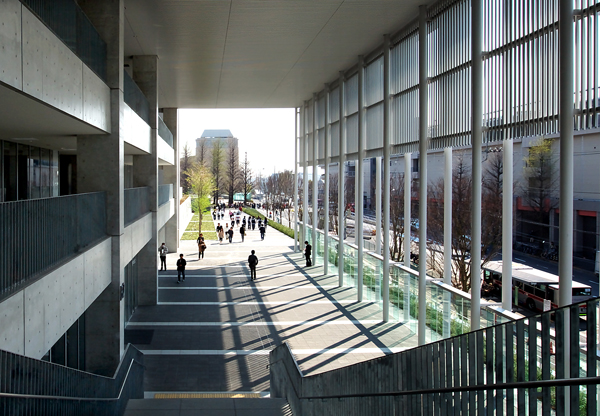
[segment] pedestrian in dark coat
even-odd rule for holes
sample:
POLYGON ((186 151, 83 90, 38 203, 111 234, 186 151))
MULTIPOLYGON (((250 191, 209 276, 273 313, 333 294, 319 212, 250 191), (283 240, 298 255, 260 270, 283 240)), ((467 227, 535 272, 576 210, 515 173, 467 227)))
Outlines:
POLYGON ((246 232, 245 225, 246 224, 242 224, 242 226, 241 226, 239 231, 241 235, 242 242, 244 242, 245 232, 246 232))
POLYGON ((232 243, 233 233, 234 235, 233 227, 231 227, 227 232, 229 242, 232 243))
POLYGON ((264 240, 265 232, 266 231, 264 226, 262 224, 259 228, 260 233, 261 237, 261 240, 264 240))
POLYGON ((251 254, 248 258, 248 262, 251 273, 251 278, 252 280, 256 280, 256 267, 258 263, 258 259, 255 255, 255 250, 251 250, 251 254))
POLYGON ((180 283, 181 279, 182 276, 182 281, 185 281, 185 271, 186 261, 183 254, 180 254, 180 258, 178 259, 176 263, 178 275, 178 278, 177 283, 180 283))
POLYGON ((308 267, 312 266, 312 261, 311 257, 312 251, 312 246, 307 242, 309 241, 305 241, 305 248, 304 252, 306 260, 306 267, 308 267))
POLYGON ((254 230, 256 225, 256 218, 254 217, 253 216, 251 221, 252 225, 252 230, 254 230))

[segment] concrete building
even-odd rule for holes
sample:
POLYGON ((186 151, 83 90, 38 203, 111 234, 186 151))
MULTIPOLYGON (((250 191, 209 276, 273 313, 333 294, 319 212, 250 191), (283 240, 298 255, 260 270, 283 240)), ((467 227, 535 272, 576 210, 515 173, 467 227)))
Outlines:
MULTIPOLYGON (((586 336, 580 339, 576 310, 571 311, 573 254, 577 249, 576 227, 597 234, 598 156, 595 139, 575 139, 598 134, 598 102, 596 1, 514 2, 472 0, 406 1, 195 1, 87 0, 51 2, 4 0, 0 2, 0 136, 2 156, 0 206, 0 347, 1 371, 17 380, 0 392, 1 400, 43 403, 50 395, 79 407, 99 397, 117 402, 119 388, 97 394, 94 386, 75 397, 71 390, 109 382, 91 374, 109 375, 135 367, 124 344, 124 327, 137 305, 157 304, 157 248, 164 240, 172 251, 179 244, 178 108, 296 108, 296 170, 316 179, 324 168, 324 229, 328 229, 330 164, 354 161, 356 235, 363 235, 365 195, 372 200, 383 247, 389 246, 390 201, 391 155, 397 155, 413 175, 405 175, 405 228, 409 228, 411 197, 418 194, 419 250, 422 256, 417 270, 390 262, 389 251, 347 244, 317 229, 317 209, 297 227, 302 240, 312 241, 314 262, 326 277, 337 266, 338 286, 355 285, 357 303, 371 301, 381 306, 381 322, 396 319, 416 332, 420 348, 304 379, 285 344, 271 352, 272 397, 284 397, 298 415, 430 414, 433 409, 501 414, 509 405, 534 415, 539 387, 545 414, 549 414, 553 388, 560 415, 579 411, 580 390, 586 390, 586 411, 596 412, 598 376, 596 300, 588 304, 586 336), (449 178, 455 149, 469 149, 472 169, 471 246, 481 247, 481 195, 483 148, 502 144, 505 170, 502 211, 503 276, 502 307, 480 302, 480 250, 471 251, 471 295, 455 291, 446 272, 442 283, 427 277, 427 190, 436 170, 449 178), (518 139, 523 157, 529 138, 557 137, 559 173, 558 184, 559 297, 555 328, 556 360, 550 360, 550 315, 510 323, 512 299, 513 182, 518 173, 518 139), (364 191, 367 159, 374 159, 375 185, 382 193, 364 191), (71 372, 39 360, 63 364, 91 373, 71 372), (544 383, 536 385, 538 367, 544 383)), ((303 208, 318 200, 318 181, 303 181, 303 208)), ((451 209, 444 209, 444 262, 450 261, 451 215, 451 209)), ((344 180, 338 180, 338 195, 344 195, 344 180)))
POLYGON ((200 138, 196 139, 196 159, 203 159, 210 163, 211 159, 211 151, 215 143, 218 142, 226 154, 232 146, 235 149, 236 165, 239 165, 239 142, 238 138, 234 137, 230 130, 205 130, 200 138))

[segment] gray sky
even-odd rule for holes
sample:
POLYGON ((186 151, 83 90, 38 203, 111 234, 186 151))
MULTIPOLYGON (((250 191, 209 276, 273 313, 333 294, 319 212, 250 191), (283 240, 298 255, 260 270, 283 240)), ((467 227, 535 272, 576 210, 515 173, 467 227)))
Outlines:
POLYGON ((294 171, 294 108, 287 109, 179 109, 179 137, 181 141, 181 150, 186 142, 191 150, 192 154, 195 154, 195 140, 201 136, 205 129, 228 129, 239 139, 240 157, 240 163, 244 158, 244 152, 247 152, 251 168, 255 175, 261 174, 266 175, 288 169, 294 171))

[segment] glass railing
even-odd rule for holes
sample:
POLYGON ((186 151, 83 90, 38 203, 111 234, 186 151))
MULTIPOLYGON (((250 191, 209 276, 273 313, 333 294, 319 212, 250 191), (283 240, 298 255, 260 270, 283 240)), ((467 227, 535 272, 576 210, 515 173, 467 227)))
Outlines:
POLYGON ((150 126, 150 105, 146 97, 138 86, 124 69, 124 100, 127 105, 141 118, 150 126))
MULTIPOLYGON (((425 300, 426 304, 426 343, 470 332, 471 328, 471 295, 427 275, 425 300)), ((398 263, 390 263, 390 278, 389 289, 390 315, 392 319, 405 323, 413 332, 417 332, 419 291, 419 277, 417 271, 409 269, 398 263)), ((381 310, 383 307, 383 257, 371 252, 365 252, 363 258, 363 301, 375 303, 381 310)), ((345 242, 340 249, 337 237, 330 237, 329 252, 329 262, 332 267, 338 267, 338 253, 344 253, 344 285, 348 287, 358 287, 358 246, 345 242)), ((509 321, 515 318, 483 302, 481 309, 481 318, 480 327, 484 328, 509 321)), ((323 261, 323 232, 318 229, 316 246, 319 260, 323 261)), ((306 226, 308 240, 312 239, 312 227, 306 226)))
POLYGON ((161 139, 167 143, 172 149, 173 147, 173 135, 169 128, 166 125, 160 116, 158 119, 158 133, 161 139))
POLYGON ((106 194, 101 192, 58 197, 0 203, 0 241, 5 242, 0 254, 0 298, 5 297, 18 290, 45 271, 83 251, 106 236, 106 194))
POLYGON ((78 5, 72 0, 54 0, 50 2, 45 0, 20 0, 26 6, 60 39, 91 69, 106 83, 107 77, 107 45, 101 38, 97 31, 78 5))
POLYGON ((124 189, 124 225, 127 226, 149 212, 149 187, 141 187, 137 188, 124 189))
POLYGON ((161 206, 169 202, 169 201, 173 196, 173 184, 165 184, 163 185, 159 185, 158 190, 158 206, 161 206))

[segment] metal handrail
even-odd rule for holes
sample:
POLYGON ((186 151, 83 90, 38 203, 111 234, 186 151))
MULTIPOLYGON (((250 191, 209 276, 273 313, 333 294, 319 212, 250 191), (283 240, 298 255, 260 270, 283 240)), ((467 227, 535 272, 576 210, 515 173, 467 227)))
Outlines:
POLYGON ((134 359, 132 359, 129 366, 126 374, 121 385, 118 396, 114 398, 100 398, 80 397, 60 396, 38 395, 24 394, 12 393, 8 393, 0 392, 0 397, 18 398, 33 399, 56 400, 83 401, 117 401, 121 398, 125 385, 127 381, 132 367, 134 363, 144 368, 146 367, 134 359))
POLYGON ((321 396, 298 396, 298 398, 303 400, 356 398, 371 397, 394 396, 420 395, 433 394, 445 394, 464 392, 488 390, 501 390, 525 388, 536 388, 561 387, 579 385, 596 385, 600 384, 600 376, 598 377, 589 377, 562 379, 529 381, 492 384, 459 387, 416 390, 376 393, 366 393, 339 395, 321 396))

